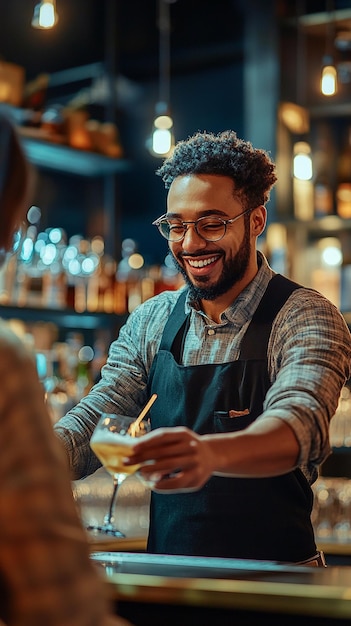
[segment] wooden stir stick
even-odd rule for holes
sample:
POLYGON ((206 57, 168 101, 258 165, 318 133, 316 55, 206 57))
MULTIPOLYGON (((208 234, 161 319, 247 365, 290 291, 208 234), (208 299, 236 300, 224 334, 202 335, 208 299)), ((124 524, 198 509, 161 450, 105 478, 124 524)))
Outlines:
POLYGON ((130 435, 133 437, 135 437, 138 430, 141 422, 157 398, 157 394, 156 393, 151 396, 151 397, 139 415, 136 419, 130 426, 128 430, 130 435))

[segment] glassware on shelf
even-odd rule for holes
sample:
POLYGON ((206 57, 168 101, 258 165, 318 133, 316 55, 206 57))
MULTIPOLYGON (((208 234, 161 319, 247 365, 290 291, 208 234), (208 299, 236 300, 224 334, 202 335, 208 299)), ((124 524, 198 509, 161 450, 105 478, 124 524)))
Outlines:
POLYGON ((336 192, 337 214, 344 219, 351 219, 351 127, 347 129, 345 143, 339 155, 337 170, 337 188, 336 192))
POLYGON ((314 496, 314 505, 312 515, 312 520, 317 540, 344 543, 351 542, 351 480, 344 478, 328 478, 320 477, 313 486, 314 496))
POLYGON ((333 447, 351 447, 351 392, 348 386, 344 386, 341 392, 337 409, 330 423, 330 442, 333 447))

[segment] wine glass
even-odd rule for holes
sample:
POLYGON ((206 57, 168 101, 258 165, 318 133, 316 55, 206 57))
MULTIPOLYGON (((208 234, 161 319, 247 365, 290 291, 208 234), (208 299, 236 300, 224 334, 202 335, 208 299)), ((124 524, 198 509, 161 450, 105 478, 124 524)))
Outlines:
POLYGON ((136 473, 141 465, 126 466, 123 460, 131 455, 133 446, 135 442, 135 438, 143 435, 150 431, 150 422, 143 419, 137 418, 132 418, 124 415, 103 413, 94 431, 90 442, 90 446, 105 468, 112 475, 113 481, 113 490, 108 513, 105 515, 102 526, 88 526, 88 530, 99 532, 116 537, 124 537, 125 535, 115 527, 115 509, 118 489, 127 476, 136 473))

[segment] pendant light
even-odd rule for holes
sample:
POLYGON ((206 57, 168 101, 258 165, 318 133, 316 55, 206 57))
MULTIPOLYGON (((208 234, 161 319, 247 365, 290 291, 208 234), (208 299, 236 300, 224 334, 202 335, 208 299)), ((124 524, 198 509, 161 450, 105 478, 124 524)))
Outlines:
POLYGON ((154 156, 164 158, 170 155, 174 147, 175 143, 173 128, 173 121, 170 110, 170 33, 171 29, 170 14, 170 4, 175 0, 158 0, 158 17, 159 39, 159 97, 155 107, 155 118, 153 122, 152 131, 147 143, 150 153, 154 156))
POLYGON ((56 0, 40 0, 42 1, 35 5, 34 10, 33 16, 31 24, 34 28, 41 29, 49 29, 53 27, 57 23, 58 19, 56 8, 56 0))
POLYGON ((306 42, 305 35, 302 28, 301 17, 305 12, 305 2, 302 0, 297 0, 296 4, 297 12, 297 39, 296 52, 297 56, 296 61, 296 93, 297 107, 292 110, 296 113, 295 126, 295 131, 293 134, 293 149, 292 162, 293 168, 292 175, 292 187, 294 214, 295 218, 299 220, 307 220, 312 219, 314 213, 313 198, 313 166, 311 149, 309 141, 310 122, 308 112, 305 106, 306 98, 306 85, 304 79, 304 75, 306 64, 306 42))
POLYGON ((333 13, 334 8, 332 0, 327 0, 326 5, 327 16, 326 39, 326 52, 322 61, 322 69, 320 87, 322 94, 326 96, 332 96, 336 94, 337 90, 337 70, 334 63, 332 52, 332 46, 334 38, 333 13))
POLYGON ((326 96, 336 95, 337 90, 337 72, 335 67, 333 64, 333 58, 327 55, 323 57, 323 65, 321 79, 321 93, 326 96))
POLYGON ((297 29, 296 66, 296 99, 298 104, 293 108, 286 110, 285 115, 290 114, 290 121, 295 120, 295 129, 292 129, 295 135, 295 140, 293 150, 293 175, 295 179, 305 181, 311 181, 313 174, 313 168, 311 150, 308 139, 310 125, 308 111, 304 108, 305 100, 305 87, 303 82, 304 70, 306 63, 306 46, 304 33, 301 27, 300 18, 305 9, 304 2, 298 0, 296 5, 297 9, 298 25, 297 29))
POLYGON ((300 180, 311 180, 313 176, 313 170, 311 153, 311 149, 309 144, 305 141, 299 141, 294 144, 293 172, 294 177, 300 180))

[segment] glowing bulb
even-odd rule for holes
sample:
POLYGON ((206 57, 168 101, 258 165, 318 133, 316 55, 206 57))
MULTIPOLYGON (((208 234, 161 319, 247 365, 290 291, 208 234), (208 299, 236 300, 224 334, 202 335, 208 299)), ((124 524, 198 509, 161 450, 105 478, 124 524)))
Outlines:
POLYGON ((337 238, 333 237, 325 237, 318 241, 318 247, 320 251, 321 259, 323 266, 327 268, 336 268, 341 266, 343 261, 343 255, 340 242, 337 238))
POLYGON ((142 256, 138 253, 132 253, 128 259, 128 263, 131 268, 136 270, 142 268, 144 264, 144 260, 142 256))
POLYGON ((310 180, 313 175, 313 170, 310 149, 309 145, 305 142, 298 142, 294 147, 294 151, 295 153, 293 163, 293 171, 294 177, 300 180, 310 180))
POLYGON ((155 154, 162 155, 166 155, 170 151, 172 144, 172 135, 169 129, 160 129, 156 128, 153 132, 152 139, 152 149, 155 154))
POLYGON ((336 68, 332 65, 327 65, 323 67, 321 79, 321 91, 323 95, 330 96, 335 94, 337 90, 337 75, 336 68))
POLYGON ((175 145, 173 130, 173 118, 169 115, 166 104, 162 102, 157 104, 156 111, 157 114, 153 123, 152 133, 147 142, 148 148, 153 156, 168 157, 171 153, 175 145))
POLYGON ((50 29, 56 24, 58 20, 58 16, 56 11, 55 0, 43 0, 35 6, 32 21, 32 26, 36 28, 43 29, 50 29))
POLYGON ((50 28, 54 25, 55 21, 54 13, 54 9, 53 5, 48 3, 43 3, 40 9, 39 16, 39 25, 43 28, 50 28))
POLYGON ((342 263, 343 256, 341 251, 338 247, 329 246, 324 249, 322 253, 322 259, 324 263, 328 266, 335 267, 340 266, 342 263))

